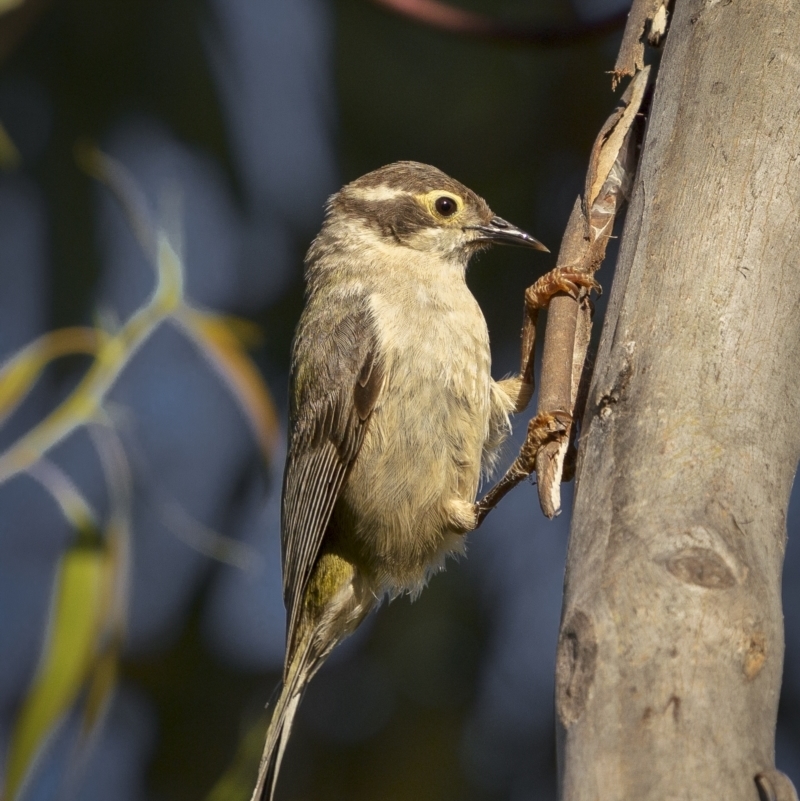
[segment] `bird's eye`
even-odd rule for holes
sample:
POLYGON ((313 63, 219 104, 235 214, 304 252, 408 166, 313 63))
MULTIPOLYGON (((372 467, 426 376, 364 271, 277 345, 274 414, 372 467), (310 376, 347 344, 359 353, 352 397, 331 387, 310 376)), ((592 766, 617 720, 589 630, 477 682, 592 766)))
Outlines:
POLYGON ((438 214, 444 217, 452 216, 458 209, 457 203, 453 198, 446 196, 440 196, 435 201, 434 206, 438 214))

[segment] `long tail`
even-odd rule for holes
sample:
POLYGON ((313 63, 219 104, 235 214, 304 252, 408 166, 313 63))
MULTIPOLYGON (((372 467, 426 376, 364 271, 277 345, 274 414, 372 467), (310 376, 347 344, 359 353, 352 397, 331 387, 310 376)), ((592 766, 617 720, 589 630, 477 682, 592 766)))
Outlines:
POLYGON ((309 584, 308 595, 318 600, 308 603, 297 627, 296 636, 288 638, 288 667, 284 675, 284 683, 274 708, 268 730, 257 781, 250 801, 273 801, 280 766, 296 712, 306 686, 336 644, 351 633, 360 623, 375 603, 376 596, 360 578, 353 564, 331 553, 323 553, 316 565, 309 584))
POLYGON ((310 636, 307 642, 302 643, 282 687, 273 711, 267 732, 266 741, 260 764, 258 778, 250 801, 273 801, 280 766, 290 734, 295 715, 307 683, 322 661, 311 657, 310 636))
POLYGON ((251 801, 273 801, 280 766, 292 726, 295 714, 301 698, 302 690, 289 698, 284 686, 278 703, 280 707, 276 706, 267 734, 265 747, 259 769, 258 779, 252 796, 251 801))

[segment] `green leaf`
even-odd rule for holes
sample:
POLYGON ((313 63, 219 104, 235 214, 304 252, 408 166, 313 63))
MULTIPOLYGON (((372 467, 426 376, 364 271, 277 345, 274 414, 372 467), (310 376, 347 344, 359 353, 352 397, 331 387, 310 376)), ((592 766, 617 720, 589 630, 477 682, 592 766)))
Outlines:
POLYGON ((105 549, 91 548, 77 546, 67 550, 58 567, 45 644, 38 669, 13 729, 2 798, 6 801, 14 801, 49 740, 77 698, 89 674, 94 660, 107 588, 111 556, 105 549))

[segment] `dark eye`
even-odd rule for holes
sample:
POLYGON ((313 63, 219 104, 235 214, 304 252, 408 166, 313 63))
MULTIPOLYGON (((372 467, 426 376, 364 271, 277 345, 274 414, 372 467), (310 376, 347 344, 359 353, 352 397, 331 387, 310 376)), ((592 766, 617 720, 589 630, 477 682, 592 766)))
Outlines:
POLYGON ((446 196, 441 196, 435 200, 434 205, 437 213, 444 217, 448 217, 453 215, 457 211, 458 207, 455 200, 446 196))

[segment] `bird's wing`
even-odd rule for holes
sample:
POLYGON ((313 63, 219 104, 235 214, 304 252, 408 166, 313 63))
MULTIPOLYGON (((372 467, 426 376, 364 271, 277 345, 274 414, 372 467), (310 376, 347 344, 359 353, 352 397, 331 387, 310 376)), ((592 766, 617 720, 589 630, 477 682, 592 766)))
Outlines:
POLYGON ((284 599, 287 609, 287 663, 293 649, 304 594, 337 498, 350 467, 357 454, 384 383, 384 370, 371 317, 366 311, 354 311, 335 323, 324 337, 315 337, 301 325, 298 333, 291 386, 290 441, 284 478, 282 505, 282 542, 284 599))

